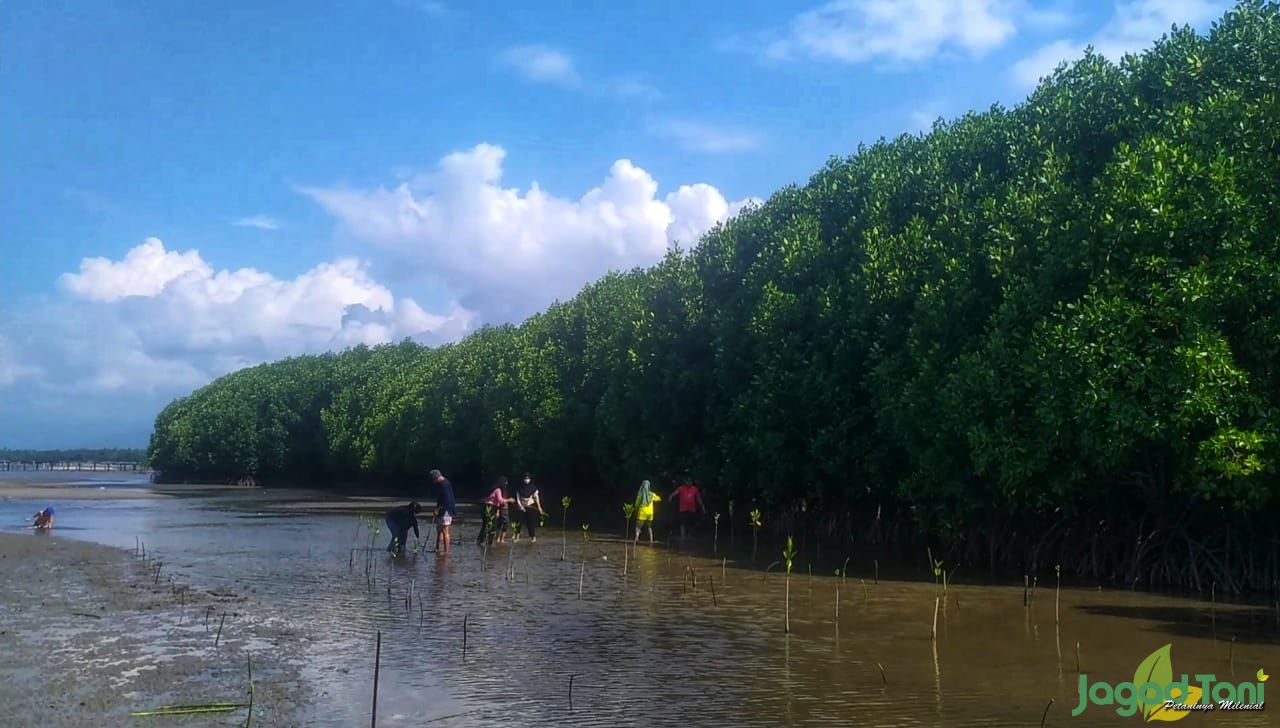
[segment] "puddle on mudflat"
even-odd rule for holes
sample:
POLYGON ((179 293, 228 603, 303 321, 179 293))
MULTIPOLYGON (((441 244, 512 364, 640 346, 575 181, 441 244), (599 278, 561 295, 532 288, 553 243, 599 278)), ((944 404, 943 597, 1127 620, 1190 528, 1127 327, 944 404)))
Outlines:
MULTIPOLYGON (((1063 589, 1056 627, 1054 589, 1041 586, 1028 610, 1020 587, 951 586, 938 606, 936 642, 930 639, 938 590, 931 584, 871 579, 869 565, 850 564, 850 578, 790 576, 790 634, 784 632, 785 575, 645 546, 628 555, 618 540, 569 534, 566 549, 557 530, 547 529, 537 544, 522 541, 483 552, 474 544, 475 522, 462 522, 448 558, 427 552, 393 561, 384 553, 385 529, 371 546, 354 513, 368 513, 381 525, 382 501, 304 492, 215 490, 153 500, 89 500, 58 503, 59 523, 77 527, 64 535, 133 550, 139 543, 186 581, 211 593, 249 596, 245 610, 273 622, 275 638, 236 645, 263 655, 283 649, 301 654, 314 703, 299 721, 318 726, 351 726, 366 722, 371 708, 376 634, 382 632, 378 701, 379 725, 407 725, 455 716, 441 725, 513 721, 532 724, 594 725, 649 724, 956 726, 1037 725, 1051 698, 1046 725, 1131 725, 1111 709, 1092 705, 1077 719, 1069 715, 1079 702, 1076 659, 1091 681, 1130 681, 1139 663, 1157 648, 1171 642, 1174 673, 1212 673, 1237 682, 1252 681, 1258 668, 1280 673, 1280 628, 1270 607, 1227 606, 1125 591, 1063 589), (840 588, 839 623, 835 619, 836 587, 840 588)), ((1190 717, 1197 725, 1274 726, 1274 707, 1264 712, 1213 712, 1190 717)), ((39 506, 35 501, 0 501, 0 522, 9 530, 39 506)), ((201 615, 187 615, 191 650, 208 643, 201 615)))

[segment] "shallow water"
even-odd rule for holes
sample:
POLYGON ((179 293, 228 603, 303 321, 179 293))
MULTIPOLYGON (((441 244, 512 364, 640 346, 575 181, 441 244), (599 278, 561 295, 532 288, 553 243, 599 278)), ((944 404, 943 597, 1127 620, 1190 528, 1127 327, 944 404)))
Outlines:
MULTIPOLYGON (((1174 673, 1213 673, 1236 682, 1254 681, 1258 667, 1280 673, 1280 618, 1271 608, 1218 605, 1133 592, 1063 589, 1057 628, 1053 588, 1040 587, 1030 610, 1023 607, 1022 587, 953 585, 938 608, 938 640, 929 639, 938 591, 932 583, 880 580, 854 563, 840 590, 840 623, 834 619, 837 578, 793 573, 790 581, 791 633, 784 633, 785 576, 702 556, 643 546, 624 558, 623 543, 607 536, 568 535, 565 561, 560 533, 548 528, 539 540, 483 550, 474 545, 475 518, 456 527, 453 551, 447 558, 428 552, 393 561, 385 552, 385 527, 368 553, 369 540, 356 514, 373 515, 381 527, 382 502, 301 491, 207 489, 161 499, 68 500, 57 503, 59 535, 131 549, 140 541, 184 581, 244 594, 296 629, 299 649, 319 701, 303 721, 312 726, 362 725, 371 710, 376 632, 382 635, 378 725, 487 724, 509 719, 529 724, 602 725, 785 725, 950 726, 1037 725, 1051 698, 1046 725, 1126 725, 1142 721, 1093 704, 1076 719, 1069 715, 1079 702, 1076 645, 1089 680, 1126 681, 1150 652, 1171 642, 1174 673), (416 594, 408 608, 404 600, 412 579, 416 594), (690 566, 698 579, 695 589, 685 579, 690 566)), ((1186 725, 1264 726, 1280 724, 1273 705, 1266 712, 1217 712, 1188 716, 1186 725)), ((43 502, 0 499, 0 528, 16 531, 43 502)), ((116 473, 110 481, 82 477, 86 487, 148 487, 143 480, 116 473)))

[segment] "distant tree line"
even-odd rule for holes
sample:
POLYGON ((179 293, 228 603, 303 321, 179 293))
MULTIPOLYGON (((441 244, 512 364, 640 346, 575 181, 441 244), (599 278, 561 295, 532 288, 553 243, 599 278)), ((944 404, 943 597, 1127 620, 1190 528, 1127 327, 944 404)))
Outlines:
POLYGON ((74 449, 40 450, 0 449, 0 461, 53 463, 60 462, 130 462, 145 463, 147 459, 147 450, 140 448, 108 448, 104 449, 74 449))
POLYGON ((690 473, 706 484, 720 505, 759 504, 767 526, 841 544, 928 545, 952 559, 1022 572, 1054 567, 1083 577, 1218 590, 1273 589, 1280 574, 1278 457, 1280 453, 1280 16, 1276 3, 1245 2, 1226 14, 1207 35, 1177 28, 1146 54, 1115 64, 1095 54, 1058 71, 1012 111, 997 107, 858 150, 710 232, 689 252, 673 251, 652 268, 611 274, 517 326, 489 326, 457 343, 428 349, 409 342, 285 360, 233 373, 169 405, 157 417, 149 457, 168 479, 256 477, 260 482, 420 480, 430 466, 473 481, 528 468, 572 495, 622 503, 641 480, 690 473))

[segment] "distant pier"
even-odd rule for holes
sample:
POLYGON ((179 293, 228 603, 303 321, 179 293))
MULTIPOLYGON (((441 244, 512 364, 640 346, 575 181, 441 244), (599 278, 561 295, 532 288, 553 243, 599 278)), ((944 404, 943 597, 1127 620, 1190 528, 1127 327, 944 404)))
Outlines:
POLYGON ((2 460, 0 464, 0 471, 8 472, 19 471, 41 471, 124 472, 148 472, 149 468, 137 462, 122 462, 118 461, 108 462, 48 462, 16 461, 2 460))

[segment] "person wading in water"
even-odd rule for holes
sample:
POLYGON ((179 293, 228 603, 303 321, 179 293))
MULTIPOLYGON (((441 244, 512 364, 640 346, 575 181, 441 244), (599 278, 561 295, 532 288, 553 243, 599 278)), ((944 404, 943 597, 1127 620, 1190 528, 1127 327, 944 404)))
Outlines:
POLYGON ((451 543, 451 531, 450 527, 456 514, 456 503, 452 484, 438 469, 434 469, 428 474, 432 481, 439 489, 437 504, 437 515, 439 526, 437 533, 437 554, 447 554, 451 543))
POLYGON ((652 491, 650 481, 643 480, 635 500, 636 524, 634 543, 638 544, 642 529, 647 527, 650 545, 654 543, 653 521, 656 502, 661 502, 661 497, 652 491))
POLYGON ((408 531, 412 528, 415 538, 421 539, 417 516, 422 510, 422 506, 415 500, 407 505, 394 508, 387 511, 384 519, 392 538, 386 550, 394 555, 399 555, 407 540, 408 531))
POLYGON ((541 504, 539 492, 529 473, 525 473, 521 482, 518 486, 516 502, 524 530, 529 534, 532 543, 536 543, 536 528, 540 517, 546 515, 541 504))

